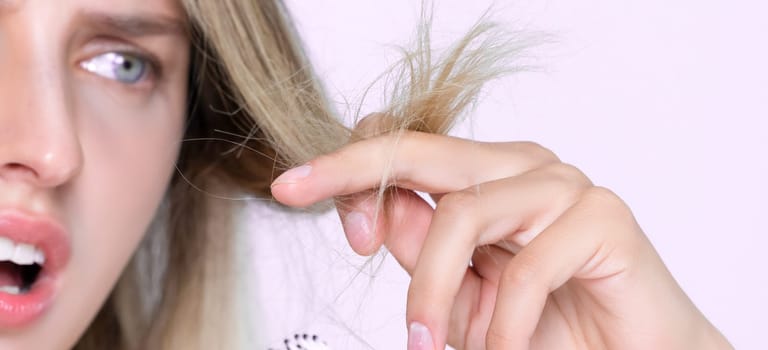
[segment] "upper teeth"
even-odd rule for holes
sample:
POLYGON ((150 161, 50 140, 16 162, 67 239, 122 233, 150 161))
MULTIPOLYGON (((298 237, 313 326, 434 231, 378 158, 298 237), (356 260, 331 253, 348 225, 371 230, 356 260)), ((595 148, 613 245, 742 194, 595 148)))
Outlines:
POLYGON ((10 261, 18 265, 31 265, 36 263, 39 265, 43 265, 45 261, 45 257, 42 251, 33 245, 25 243, 17 243, 5 237, 0 237, 0 261, 10 261))

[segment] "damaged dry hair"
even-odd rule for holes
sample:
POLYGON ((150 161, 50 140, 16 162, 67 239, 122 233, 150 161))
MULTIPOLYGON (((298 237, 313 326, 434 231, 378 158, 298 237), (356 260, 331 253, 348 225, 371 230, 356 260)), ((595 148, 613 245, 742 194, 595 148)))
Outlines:
POLYGON ((482 20, 439 58, 432 58, 429 33, 431 9, 422 10, 422 23, 412 50, 403 50, 403 59, 381 78, 390 92, 382 121, 362 136, 343 124, 324 95, 320 84, 304 54, 282 0, 182 0, 189 19, 192 44, 192 66, 190 70, 188 124, 177 166, 179 170, 170 183, 166 198, 151 229, 92 324, 75 349, 236 349, 253 348, 247 336, 256 329, 249 326, 242 306, 249 301, 238 299, 244 278, 234 278, 246 265, 237 262, 235 225, 238 202, 207 194, 212 192, 270 198, 269 185, 282 171, 339 148, 351 140, 387 133, 401 133, 406 130, 444 134, 472 105, 485 82, 513 70, 508 60, 526 45, 521 39, 498 32, 494 26, 482 20))

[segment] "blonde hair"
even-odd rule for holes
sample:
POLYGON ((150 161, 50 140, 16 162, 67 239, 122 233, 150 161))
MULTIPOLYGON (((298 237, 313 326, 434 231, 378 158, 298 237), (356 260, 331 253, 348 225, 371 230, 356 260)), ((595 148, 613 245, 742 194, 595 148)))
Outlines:
POLYGON ((254 330, 235 316, 243 302, 233 296, 240 280, 234 277, 238 261, 232 258, 236 241, 234 224, 238 203, 208 193, 235 195, 245 193, 270 198, 269 185, 281 171, 337 149, 353 139, 406 130, 444 134, 472 104, 485 82, 511 70, 507 59, 526 44, 511 37, 498 35, 493 26, 481 21, 439 60, 433 59, 429 43, 429 9, 425 9, 414 51, 404 50, 403 60, 382 77, 391 90, 390 103, 377 127, 360 136, 342 123, 323 94, 321 86, 304 54, 285 7, 281 0, 183 0, 190 21, 193 55, 190 86, 189 124, 177 166, 179 171, 171 182, 166 199, 143 243, 89 329, 77 345, 76 349, 230 349, 243 347, 244 334, 254 330))

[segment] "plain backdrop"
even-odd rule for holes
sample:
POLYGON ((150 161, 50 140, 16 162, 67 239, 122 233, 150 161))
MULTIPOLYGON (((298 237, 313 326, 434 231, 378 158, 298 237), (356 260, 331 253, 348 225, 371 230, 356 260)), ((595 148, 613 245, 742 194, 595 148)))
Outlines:
MULTIPOLYGON (((526 60, 540 68, 498 81, 489 87, 471 121, 460 128, 457 134, 490 141, 533 140, 554 150, 565 161, 581 167, 598 185, 609 187, 625 199, 675 277, 700 309, 740 349, 768 349, 768 223, 768 158, 768 19, 768 3, 763 1, 553 0, 496 2, 491 17, 514 30, 549 33, 555 39, 530 51, 526 60)), ((390 258, 358 259, 348 250, 334 213, 318 218, 279 214, 267 209, 257 212, 253 220, 258 239, 253 248, 260 274, 261 308, 272 319, 261 328, 271 344, 292 332, 314 332, 327 339, 334 349, 393 349, 405 347, 405 296, 408 278, 390 258), (271 215, 273 226, 266 225, 265 215, 271 215)), ((332 98, 345 111, 345 99, 355 101, 365 86, 394 61, 395 45, 408 44, 417 23, 420 2, 411 0, 288 0, 311 57, 332 98)), ((462 34, 492 3, 488 1, 437 0, 435 6, 434 36, 443 45, 462 34)), ((373 112, 378 102, 375 97, 365 106, 373 112)))

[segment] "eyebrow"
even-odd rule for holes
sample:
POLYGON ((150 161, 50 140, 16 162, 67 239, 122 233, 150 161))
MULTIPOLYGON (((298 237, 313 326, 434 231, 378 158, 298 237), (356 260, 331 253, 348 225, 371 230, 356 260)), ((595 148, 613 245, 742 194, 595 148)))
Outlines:
MULTIPOLYGON (((105 30, 127 36, 136 37, 162 35, 171 35, 188 36, 188 30, 186 22, 172 17, 146 14, 132 15, 121 15, 98 12, 82 12, 78 17, 82 18, 82 23, 89 23, 105 30)), ((5 0, 0 0, 0 4, 4 1, 5 0)))

